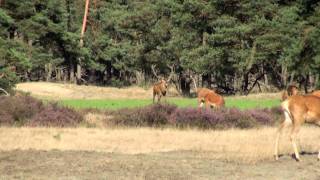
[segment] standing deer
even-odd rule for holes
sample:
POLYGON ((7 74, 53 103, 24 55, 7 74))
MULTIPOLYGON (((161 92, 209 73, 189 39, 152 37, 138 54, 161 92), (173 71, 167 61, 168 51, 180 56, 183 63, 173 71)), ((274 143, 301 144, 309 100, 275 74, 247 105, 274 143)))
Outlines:
MULTIPOLYGON (((291 133, 290 134, 290 138, 294 151, 296 160, 299 161, 300 159, 299 154, 296 143, 296 137, 298 133, 301 126, 304 122, 316 124, 316 125, 320 126, 320 98, 316 96, 312 95, 294 95, 285 100, 281 105, 285 118, 283 122, 281 123, 279 128, 277 134, 275 145, 275 151, 274 155, 276 160, 278 160, 278 156, 279 142, 280 136, 282 133, 283 129, 289 125, 292 125, 291 133)), ((319 149, 318 160, 320 160, 320 151, 319 149)))
POLYGON ((151 67, 153 73, 160 81, 153 85, 153 104, 155 100, 156 95, 158 99, 158 102, 160 102, 162 96, 166 96, 167 92, 168 84, 171 80, 172 77, 174 73, 174 65, 168 66, 169 67, 171 71, 169 76, 167 80, 165 80, 162 76, 161 78, 156 74, 158 74, 155 69, 155 67, 157 66, 153 65, 151 67))
POLYGON ((206 108, 212 107, 217 108, 224 107, 225 102, 222 96, 218 94, 213 90, 211 90, 207 88, 197 88, 196 82, 194 78, 191 76, 192 81, 193 79, 195 90, 197 93, 198 104, 199 110, 203 107, 203 104, 205 104, 206 108))
POLYGON ((299 90, 297 86, 293 85, 289 85, 287 89, 284 91, 283 90, 282 97, 282 101, 286 100, 287 98, 291 96, 296 95, 299 93, 299 90))

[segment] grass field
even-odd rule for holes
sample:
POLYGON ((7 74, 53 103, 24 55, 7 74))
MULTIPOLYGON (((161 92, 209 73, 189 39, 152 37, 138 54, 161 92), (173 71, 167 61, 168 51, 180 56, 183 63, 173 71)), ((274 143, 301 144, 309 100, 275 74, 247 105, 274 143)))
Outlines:
MULTIPOLYGON (((89 99, 91 100, 85 99, 71 99, 67 100, 60 100, 59 103, 66 106, 79 109, 86 108, 109 109, 131 108, 135 107, 139 107, 147 105, 152 104, 152 100, 148 99, 120 99, 116 100, 112 99, 89 99)), ((280 100, 276 99, 251 99, 235 98, 227 97, 226 100, 226 107, 236 107, 240 109, 247 109, 259 107, 262 108, 268 108, 280 105, 280 100)), ((167 102, 175 104, 179 107, 197 107, 197 100, 194 98, 168 98, 167 102)))
MULTIPOLYGON (((276 135, 276 127, 264 127, 249 129, 203 130, 198 129, 152 128, 138 128, 109 127, 102 125, 98 125, 93 128, 78 127, 74 128, 60 128, 40 127, 36 128, 24 127, 0 127, 0 179, 47 179, 51 177, 55 179, 302 179, 319 179, 320 170, 320 163, 316 160, 319 147, 320 132, 318 127, 305 125, 301 129, 297 139, 297 144, 301 154, 302 162, 296 163, 292 157, 292 146, 289 138, 290 128, 286 129, 280 141, 280 158, 278 162, 273 160, 274 143, 276 135)), ((46 101, 53 100, 63 105, 75 108, 86 108, 113 109, 139 107, 152 104, 150 89, 146 90, 137 87, 122 89, 52 83, 24 83, 18 85, 18 89, 46 101)), ((236 107, 242 109, 274 107, 280 104, 280 93, 259 93, 246 96, 233 96, 225 97, 226 107, 236 107)), ((167 97, 167 101, 181 107, 197 107, 197 100, 193 98, 167 97)), ((86 121, 98 124, 102 122, 104 113, 89 112, 85 117, 86 121)))
MULTIPOLYGON (((114 109, 138 107, 144 106, 152 103, 152 88, 145 89, 140 87, 116 88, 108 87, 86 86, 78 86, 74 84, 51 83, 45 82, 33 82, 31 83, 22 83, 18 84, 16 89, 25 92, 29 92, 31 95, 41 99, 57 101, 63 105, 75 108, 87 108, 110 109, 114 109)), ((242 109, 248 109, 258 107, 263 108, 277 106, 280 104, 280 93, 260 93, 258 94, 251 94, 247 96, 229 96, 225 97, 226 105, 228 107, 236 107, 242 109)), ((196 98, 167 97, 167 101, 181 107, 197 107, 197 102, 196 98)), ((175 92, 172 89, 167 96, 174 96, 175 92)))

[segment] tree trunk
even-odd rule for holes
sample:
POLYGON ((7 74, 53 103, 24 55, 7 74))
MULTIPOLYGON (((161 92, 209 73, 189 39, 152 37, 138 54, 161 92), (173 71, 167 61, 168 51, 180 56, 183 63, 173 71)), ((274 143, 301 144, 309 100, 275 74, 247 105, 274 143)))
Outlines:
POLYGON ((287 87, 287 67, 285 65, 281 65, 281 87, 287 87))
POLYGON ((318 89, 319 87, 318 82, 319 84, 319 74, 317 74, 316 73, 314 82, 315 86, 314 84, 314 89, 318 89))
POLYGON ((207 32, 203 32, 202 35, 202 45, 205 46, 207 44, 208 34, 207 32))
POLYGON ((81 79, 82 73, 81 75, 82 70, 81 69, 81 64, 80 66, 81 62, 81 58, 79 58, 79 61, 76 67, 77 71, 76 72, 76 80, 77 84, 81 84, 81 79))
MULTIPOLYGON (((83 41, 84 33, 86 29, 87 18, 89 9, 89 2, 91 1, 87 0, 86 1, 85 6, 85 10, 83 20, 81 32, 80 36, 80 40, 79 45, 81 49, 83 46, 83 41)), ((80 83, 81 81, 81 63, 82 59, 80 57, 78 60, 76 76, 77 80, 77 83, 80 83)))
POLYGON ((140 71, 135 71, 136 80, 136 84, 141 85, 142 85, 145 80, 144 78, 145 76, 144 72, 140 71))
POLYGON ((51 81, 52 71, 52 65, 53 64, 49 63, 45 65, 46 78, 46 82, 47 82, 51 81))
POLYGON ((76 82, 75 81, 75 71, 74 66, 71 66, 70 69, 70 74, 69 81, 72 83, 76 82))
POLYGON ((308 89, 309 79, 309 74, 306 74, 304 80, 304 90, 306 94, 308 93, 308 89))
POLYGON ((243 76, 242 86, 241 90, 241 94, 246 94, 248 89, 249 81, 249 73, 245 73, 243 76))

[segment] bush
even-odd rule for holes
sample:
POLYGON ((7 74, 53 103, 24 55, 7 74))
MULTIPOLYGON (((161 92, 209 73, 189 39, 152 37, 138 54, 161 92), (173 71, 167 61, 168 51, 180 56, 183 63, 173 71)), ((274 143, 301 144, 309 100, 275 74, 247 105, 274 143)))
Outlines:
POLYGON ((63 107, 59 107, 56 103, 54 104, 49 104, 40 112, 35 115, 27 124, 29 126, 33 126, 33 127, 37 126, 58 127, 73 127, 79 124, 83 119, 81 115, 74 110, 69 108, 63 107))
POLYGON ((250 110, 246 110, 245 113, 250 115, 257 123, 265 125, 273 125, 274 123, 275 116, 272 113, 270 109, 252 109, 250 110))
POLYGON ((248 128, 256 126, 254 119, 249 115, 235 108, 229 109, 207 110, 203 110, 199 111, 193 108, 182 108, 176 110, 170 117, 170 123, 171 123, 178 127, 197 127, 203 129, 225 129, 234 127, 237 128, 248 128))
POLYGON ((11 125, 17 126, 21 126, 25 125, 30 126, 53 126, 57 127, 74 126, 78 124, 82 120, 82 116, 74 110, 64 107, 60 107, 56 104, 52 103, 45 104, 41 101, 27 95, 21 95, 17 96, 11 96, 7 97, 3 96, 0 96, 0 125, 13 126, 11 125))
POLYGON ((133 126, 140 126, 159 127, 168 124, 168 121, 169 117, 177 107, 175 105, 165 104, 155 104, 140 108, 124 109, 119 110, 114 113, 113 123, 116 125, 133 126))
POLYGON ((129 126, 139 126, 158 127, 169 126, 181 128, 192 127, 203 129, 210 129, 247 128, 251 128, 258 127, 264 125, 273 125, 275 121, 277 115, 273 115, 273 109, 254 109, 242 111, 236 108, 224 108, 216 110, 199 110, 195 108, 178 108, 175 106, 167 104, 156 104, 145 107, 130 109, 125 109, 119 110, 114 112, 114 117, 112 120, 114 125, 129 126))
POLYGON ((198 111, 198 109, 192 108, 180 108, 178 109, 177 109, 172 113, 170 117, 169 122, 174 125, 181 128, 186 127, 192 127, 207 128, 221 126, 219 125, 223 120, 224 118, 220 112, 214 112, 210 110, 206 110, 198 111))
POLYGON ((43 110, 44 106, 42 102, 33 98, 29 96, 16 96, 12 97, 12 96, 8 97, 0 96, 0 124, 3 125, 23 125, 27 120, 31 119, 34 115, 42 110, 43 110))

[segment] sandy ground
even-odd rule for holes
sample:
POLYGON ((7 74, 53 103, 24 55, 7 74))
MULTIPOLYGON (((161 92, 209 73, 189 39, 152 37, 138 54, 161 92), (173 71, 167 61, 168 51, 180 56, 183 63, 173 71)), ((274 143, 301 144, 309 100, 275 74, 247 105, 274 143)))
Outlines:
MULTIPOLYGON (((205 131, 193 129, 187 130, 172 129, 136 128, 100 128, 102 129, 94 128, 10 128, 0 127, 0 150, 9 151, 18 149, 23 150, 31 149, 48 151, 57 149, 63 151, 68 150, 75 151, 79 150, 129 154, 145 154, 159 152, 184 151, 211 152, 212 158, 230 161, 253 163, 273 159, 274 142, 276 133, 276 128, 266 128, 242 130, 237 129, 223 130, 217 131, 209 130, 205 131)), ((320 133, 319 128, 312 126, 304 126, 299 135, 298 145, 306 152, 316 152, 319 148, 320 133)), ((280 153, 289 155, 293 151, 288 137, 285 133, 280 142, 280 153)))
MULTIPOLYGON (((31 93, 31 95, 43 98, 56 99, 141 99, 152 98, 152 87, 145 89, 141 87, 135 86, 124 88, 105 87, 93 86, 87 86, 83 85, 81 86, 73 84, 54 83, 44 82, 29 82, 27 83, 20 83, 16 85, 16 90, 31 93)), ((172 86, 169 90, 171 96, 177 96, 177 93, 172 86)))
POLYGON ((163 153, 140 154, 134 155, 85 151, 66 151, 54 150, 48 151, 26 150, 24 151, 18 150, 6 152, 0 152, 0 179, 106 179, 110 180, 127 179, 133 180, 138 179, 170 179, 174 180, 195 179, 252 179, 256 180, 263 179, 282 179, 299 180, 303 179, 310 180, 315 180, 320 179, 320 162, 316 161, 313 155, 302 155, 303 161, 298 163, 294 161, 288 156, 282 157, 280 161, 276 162, 272 161, 264 161, 257 164, 248 164, 227 162, 210 158, 209 154, 190 151, 178 151, 163 153))
POLYGON ((158 129, 147 128, 123 129, 71 128, 0 128, 0 179, 136 179, 270 179, 320 179, 320 163, 317 159, 317 152, 319 145, 320 132, 317 127, 306 126, 302 128, 298 143, 302 151, 301 162, 296 162, 292 157, 292 149, 288 138, 285 133, 280 143, 280 151, 281 155, 279 161, 273 160, 273 149, 275 133, 275 128, 268 128, 244 130, 205 131, 194 130, 158 129))

